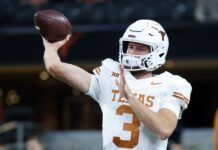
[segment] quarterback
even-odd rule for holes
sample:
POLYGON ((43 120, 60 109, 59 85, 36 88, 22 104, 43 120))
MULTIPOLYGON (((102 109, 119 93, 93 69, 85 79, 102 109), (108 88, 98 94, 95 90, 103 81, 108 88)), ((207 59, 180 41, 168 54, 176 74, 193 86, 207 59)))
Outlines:
POLYGON ((178 119, 180 119, 184 110, 187 108, 190 101, 190 96, 192 88, 190 84, 183 78, 177 75, 174 75, 166 71, 160 74, 151 73, 165 63, 169 44, 168 37, 162 26, 157 22, 150 20, 138 20, 129 26, 123 35, 120 39, 119 60, 118 62, 108 58, 102 61, 102 65, 94 69, 92 74, 75 65, 62 62, 59 57, 58 50, 69 38, 69 35, 62 41, 51 43, 43 39, 45 49, 44 56, 44 60, 46 68, 50 74, 56 78, 65 82, 71 86, 78 89, 91 97, 98 102, 103 113, 103 121, 102 125, 103 131, 103 150, 166 150, 168 139, 176 127, 178 119))

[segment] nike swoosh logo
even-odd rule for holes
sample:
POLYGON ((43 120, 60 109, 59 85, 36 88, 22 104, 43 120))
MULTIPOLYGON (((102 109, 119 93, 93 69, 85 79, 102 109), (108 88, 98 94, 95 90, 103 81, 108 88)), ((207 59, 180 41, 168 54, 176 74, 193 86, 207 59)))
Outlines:
POLYGON ((156 82, 152 81, 151 84, 152 85, 158 85, 163 83, 161 82, 156 82))

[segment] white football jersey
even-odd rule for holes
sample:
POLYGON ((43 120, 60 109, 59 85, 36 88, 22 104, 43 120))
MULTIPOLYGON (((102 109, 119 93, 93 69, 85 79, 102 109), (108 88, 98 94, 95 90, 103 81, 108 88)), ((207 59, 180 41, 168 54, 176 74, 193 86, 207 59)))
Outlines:
MULTIPOLYGON (((120 78, 119 69, 119 63, 114 61, 110 59, 107 59, 102 62, 102 66, 98 67, 93 70, 94 74, 91 78, 91 82, 89 90, 87 95, 89 95, 98 102, 101 108, 103 115, 103 122, 102 126, 103 130, 103 146, 104 150, 166 150, 168 140, 161 140, 158 138, 142 123, 140 121, 130 107, 126 99, 120 96, 120 93, 116 84, 115 85, 115 80, 120 78)), ((148 78, 138 80, 133 77, 129 71, 125 71, 126 79, 128 84, 135 95, 139 101, 153 111, 157 113, 160 109, 165 108, 169 109, 176 114, 177 117, 180 118, 184 109, 186 109, 189 103, 190 95, 192 89, 190 84, 184 79, 179 76, 167 72, 148 78)))

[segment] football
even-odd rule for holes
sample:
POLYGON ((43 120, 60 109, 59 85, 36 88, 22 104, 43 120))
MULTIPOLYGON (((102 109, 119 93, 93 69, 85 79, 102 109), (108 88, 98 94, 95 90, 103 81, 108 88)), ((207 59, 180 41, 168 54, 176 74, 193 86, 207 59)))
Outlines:
POLYGON ((58 41, 63 40, 67 35, 72 33, 72 26, 70 22, 66 16, 62 13, 58 11, 54 10, 40 10, 34 14, 34 21, 35 27, 44 38, 48 41, 52 43, 58 41))

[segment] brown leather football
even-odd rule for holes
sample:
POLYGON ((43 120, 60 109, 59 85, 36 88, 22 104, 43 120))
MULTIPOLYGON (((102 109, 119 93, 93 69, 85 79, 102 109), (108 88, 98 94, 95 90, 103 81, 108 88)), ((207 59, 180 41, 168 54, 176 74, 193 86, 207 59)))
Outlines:
POLYGON ((43 37, 47 40, 52 43, 58 41, 62 40, 69 34, 71 34, 72 30, 72 26, 70 22, 66 16, 62 13, 58 11, 54 10, 40 10, 34 14, 34 21, 35 27, 43 37))

